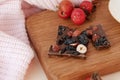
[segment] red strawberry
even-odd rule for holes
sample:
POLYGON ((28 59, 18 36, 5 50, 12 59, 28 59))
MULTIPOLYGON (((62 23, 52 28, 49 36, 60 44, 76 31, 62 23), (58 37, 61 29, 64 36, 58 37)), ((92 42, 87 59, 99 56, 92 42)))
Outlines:
POLYGON ((74 8, 73 12, 72 10, 71 18, 74 23, 79 25, 84 23, 85 19, 86 21, 86 16, 84 11, 82 9, 78 8, 74 8))
POLYGON ((71 14, 73 9, 73 4, 68 0, 63 0, 60 4, 59 6, 58 15, 62 18, 64 19, 70 17, 71 14))
POLYGON ((84 1, 80 4, 80 8, 84 10, 87 10, 90 14, 93 8, 93 6, 92 2, 88 1, 84 1))

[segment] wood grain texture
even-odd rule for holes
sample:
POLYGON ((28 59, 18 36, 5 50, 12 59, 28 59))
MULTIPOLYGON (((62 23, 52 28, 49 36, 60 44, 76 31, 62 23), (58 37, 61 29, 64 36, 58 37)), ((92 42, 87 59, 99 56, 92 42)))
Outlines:
POLYGON ((50 80, 84 80, 85 77, 89 75, 93 72, 98 72, 102 75, 103 75, 118 71, 120 70, 120 50, 119 52, 120 46, 120 24, 113 19, 108 10, 108 0, 101 0, 101 4, 97 9, 97 11, 93 14, 94 16, 91 20, 87 21, 82 25, 78 26, 73 24, 70 19, 66 20, 59 18, 56 12, 49 11, 45 11, 38 14, 34 15, 27 20, 27 28, 29 35, 30 38, 36 51, 40 61, 41 61, 43 67, 49 79, 50 80), (111 43, 111 48, 105 50, 101 50, 99 51, 94 48, 91 43, 90 43, 88 47, 87 60, 75 59, 76 58, 58 57, 51 57, 51 59, 48 55, 47 56, 50 45, 55 43, 56 38, 57 34, 56 35, 57 31, 58 25, 65 25, 71 27, 77 27, 81 31, 85 29, 90 25, 95 25, 97 24, 101 24, 104 26, 103 28, 105 31, 109 40, 111 43))

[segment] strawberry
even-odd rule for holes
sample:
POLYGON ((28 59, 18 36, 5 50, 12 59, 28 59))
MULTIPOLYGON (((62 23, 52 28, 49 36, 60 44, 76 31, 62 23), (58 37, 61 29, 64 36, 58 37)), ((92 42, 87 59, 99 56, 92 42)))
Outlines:
POLYGON ((82 9, 78 8, 74 8, 74 10, 73 10, 71 15, 71 19, 75 24, 79 25, 84 23, 86 19, 86 17, 85 13, 82 9))
POLYGON ((93 6, 92 2, 88 1, 84 1, 80 4, 80 8, 84 10, 85 12, 87 10, 90 14, 93 8, 93 6))
POLYGON ((63 0, 59 5, 58 15, 62 18, 65 19, 69 17, 70 17, 71 14, 73 9, 74 8, 72 3, 68 0, 63 0))

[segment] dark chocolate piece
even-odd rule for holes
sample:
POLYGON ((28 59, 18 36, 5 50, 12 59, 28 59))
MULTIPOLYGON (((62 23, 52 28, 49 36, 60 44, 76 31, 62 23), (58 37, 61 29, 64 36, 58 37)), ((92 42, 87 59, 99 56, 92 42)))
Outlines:
POLYGON ((86 58, 86 55, 84 54, 82 54, 76 51, 76 48, 78 44, 82 44, 87 45, 89 41, 86 35, 82 34, 79 35, 75 37, 72 36, 72 33, 77 29, 72 29, 68 27, 64 26, 62 26, 62 25, 58 27, 58 33, 56 42, 56 46, 57 44, 60 48, 59 52, 57 52, 55 51, 59 49, 54 49, 53 46, 50 46, 49 50, 49 54, 47 55, 52 56, 65 56, 76 57, 84 59, 86 58))
POLYGON ((97 73, 93 73, 90 80, 102 80, 99 74, 97 73))
POLYGON ((93 44, 96 48, 97 49, 109 48, 110 47, 110 43, 107 38, 105 33, 102 28, 102 25, 98 24, 100 25, 96 25, 96 27, 93 27, 92 43, 93 43, 93 44))

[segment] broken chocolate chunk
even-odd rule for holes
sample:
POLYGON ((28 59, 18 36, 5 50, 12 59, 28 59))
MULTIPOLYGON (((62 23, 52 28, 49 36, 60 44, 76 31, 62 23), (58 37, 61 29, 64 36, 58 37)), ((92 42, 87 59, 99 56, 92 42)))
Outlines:
POLYGON ((96 25, 97 29, 92 28, 95 30, 93 30, 92 41, 93 45, 97 48, 96 49, 109 48, 110 47, 110 43, 107 38, 105 33, 102 28, 102 25, 96 25))
POLYGON ((99 74, 97 73, 93 73, 91 77, 91 80, 102 80, 99 74))
POLYGON ((68 27, 64 26, 62 26, 62 25, 58 27, 58 33, 56 43, 56 45, 58 45, 60 49, 59 52, 57 52, 58 50, 56 46, 55 49, 52 45, 49 50, 49 54, 47 55, 53 56, 51 55, 58 56, 67 56, 76 57, 84 59, 86 58, 86 55, 84 54, 79 53, 81 52, 76 51, 76 48, 78 44, 83 44, 87 45, 88 43, 88 39, 86 35, 81 34, 79 33, 81 32, 75 29, 72 29, 68 27), (81 37, 79 36, 81 35, 81 37))

